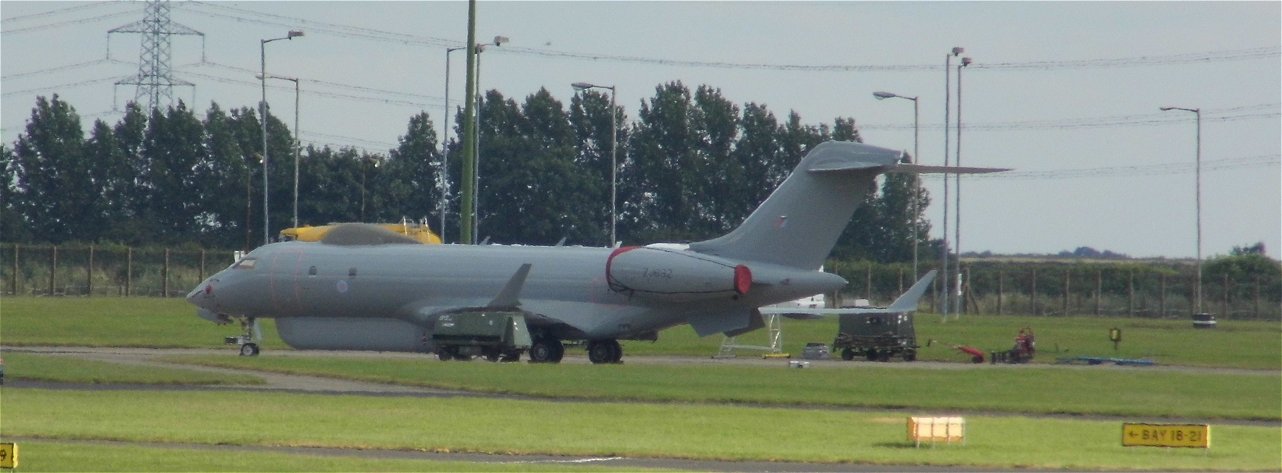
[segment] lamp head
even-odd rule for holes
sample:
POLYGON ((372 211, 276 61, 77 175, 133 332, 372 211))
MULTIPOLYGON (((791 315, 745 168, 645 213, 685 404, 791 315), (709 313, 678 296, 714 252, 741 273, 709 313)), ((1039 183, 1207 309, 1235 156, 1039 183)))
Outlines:
POLYGON ((953 47, 951 51, 951 52, 953 56, 957 56, 965 52, 963 47, 953 47))
POLYGON ((873 93, 874 97, 878 100, 883 100, 885 99, 898 97, 898 95, 896 94, 882 91, 878 91, 873 93))
POLYGON ((292 38, 297 37, 302 37, 304 36, 304 32, 300 30, 290 30, 287 34, 287 38, 292 40, 292 38))
POLYGON ((509 38, 505 36, 495 36, 493 42, 494 46, 500 46, 504 43, 510 42, 509 38))
POLYGON ((589 83, 585 82, 576 82, 571 84, 573 88, 577 90, 582 91, 595 87, 594 84, 589 83))
POLYGON ((971 57, 963 57, 961 61, 961 66, 963 67, 968 66, 973 62, 971 57))

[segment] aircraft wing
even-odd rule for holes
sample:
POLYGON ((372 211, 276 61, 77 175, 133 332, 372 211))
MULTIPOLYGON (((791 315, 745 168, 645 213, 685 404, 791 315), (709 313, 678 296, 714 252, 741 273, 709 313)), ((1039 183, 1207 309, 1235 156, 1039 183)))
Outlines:
POLYGON ((930 287, 938 271, 932 270, 924 276, 911 287, 888 307, 820 308, 811 309, 805 308, 771 307, 763 307, 759 309, 762 315, 780 315, 790 318, 804 320, 811 320, 826 317, 854 314, 872 314, 876 313, 889 314, 907 313, 915 311, 921 298, 930 287))

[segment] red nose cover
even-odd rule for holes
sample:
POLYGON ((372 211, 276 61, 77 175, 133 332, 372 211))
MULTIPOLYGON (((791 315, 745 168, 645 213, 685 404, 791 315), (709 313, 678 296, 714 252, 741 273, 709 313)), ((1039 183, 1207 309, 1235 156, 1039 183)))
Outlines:
POLYGON ((736 265, 734 273, 734 287, 736 292, 741 295, 746 294, 750 289, 752 282, 752 277, 750 269, 744 265, 736 265))

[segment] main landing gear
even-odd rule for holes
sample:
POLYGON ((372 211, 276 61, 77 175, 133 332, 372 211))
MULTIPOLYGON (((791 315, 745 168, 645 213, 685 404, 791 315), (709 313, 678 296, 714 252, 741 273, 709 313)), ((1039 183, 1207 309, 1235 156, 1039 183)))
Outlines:
POLYGON ((617 340, 612 339, 602 340, 590 341, 587 348, 589 360, 594 364, 613 363, 617 364, 621 362, 623 351, 617 340))
POLYGON ((535 339, 529 350, 529 358, 531 363, 558 363, 562 360, 564 353, 564 346, 560 340, 554 337, 546 336, 542 336, 535 339))

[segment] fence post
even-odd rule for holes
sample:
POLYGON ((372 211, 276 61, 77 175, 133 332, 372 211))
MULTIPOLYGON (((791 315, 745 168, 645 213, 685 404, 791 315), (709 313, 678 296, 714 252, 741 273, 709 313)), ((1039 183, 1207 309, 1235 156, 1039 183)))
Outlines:
MULTIPOLYGON (((14 296, 18 295, 19 261, 19 245, 15 243, 13 253, 13 269, 11 281, 12 293, 14 296)), ((1258 288, 1258 281, 1257 286, 1258 288)))
POLYGON ((1230 290, 1230 282, 1229 275, 1225 274, 1223 277, 1223 298, 1221 314, 1226 318, 1229 316, 1230 290))
POLYGON ((1260 294, 1261 278, 1257 275, 1255 278, 1254 294, 1254 298, 1253 317, 1257 319, 1261 318, 1260 309, 1260 294))
POLYGON ((206 250, 201 249, 200 254, 200 261, 199 276, 198 280, 203 282, 205 278, 204 279, 206 260, 206 250))
POLYGON ((127 297, 131 296, 132 267, 132 247, 127 247, 126 269, 126 273, 125 288, 124 295, 127 297))
POLYGON ((997 302, 997 306, 996 311, 997 315, 1002 315, 1003 310, 1004 288, 1004 270, 999 270, 998 275, 997 302))
POLYGON ((1134 271, 1133 269, 1129 272, 1128 283, 1128 308, 1127 312, 1129 317, 1134 317, 1134 304, 1135 300, 1134 281, 1134 271))
POLYGON ((1032 292, 1031 296, 1032 312, 1033 315, 1040 315, 1037 302, 1038 297, 1037 290, 1037 268, 1033 266, 1032 271, 1032 281, 1031 286, 1032 292))
POLYGON ((1160 274, 1160 292, 1159 296, 1160 312, 1160 317, 1166 317, 1168 312, 1166 303, 1167 281, 1165 274, 1160 274))
POLYGON ((872 266, 873 262, 869 261, 866 267, 866 298, 871 304, 872 298, 872 266))
POLYGON ((1066 268, 1064 272, 1063 281, 1062 310, 1062 315, 1067 316, 1068 312, 1071 274, 1070 269, 1066 268))
POLYGON ((169 297, 169 281, 170 259, 170 249, 165 248, 163 253, 162 280, 162 293, 161 297, 164 298, 169 297))
POLYGON ((53 297, 56 284, 57 249, 57 245, 51 246, 50 267, 49 290, 48 295, 53 297))
POLYGON ((1097 269, 1096 274, 1095 306, 1094 311, 1094 316, 1100 316, 1101 314, 1102 281, 1102 271, 1097 269))
POLYGON ((86 285, 86 296, 91 298, 93 289, 92 282, 93 278, 94 252, 94 245, 89 245, 88 263, 86 285))

